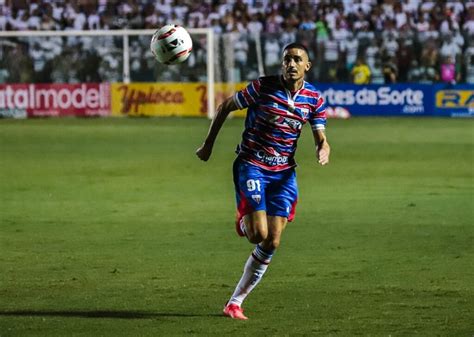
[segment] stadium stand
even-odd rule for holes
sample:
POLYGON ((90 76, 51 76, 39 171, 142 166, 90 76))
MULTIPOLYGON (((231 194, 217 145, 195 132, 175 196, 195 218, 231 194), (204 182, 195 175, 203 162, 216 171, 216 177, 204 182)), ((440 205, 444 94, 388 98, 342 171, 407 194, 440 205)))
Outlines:
MULTIPOLYGON (((145 1, 137 0, 97 1, 0 0, 0 30, 91 30, 156 28, 166 23, 172 23, 194 28, 211 27, 221 40, 231 33, 240 35, 234 44, 236 65, 241 81, 256 77, 248 65, 257 62, 247 51, 255 45, 252 36, 260 33, 266 73, 278 70, 278 53, 285 44, 297 40, 308 46, 315 65, 308 79, 325 82, 350 82, 352 68, 357 58, 363 57, 372 71, 372 83, 414 82, 425 83, 448 82, 443 73, 454 66, 455 74, 450 83, 474 83, 474 1, 368 0, 347 0, 335 1, 313 0, 300 1, 242 0, 212 0, 198 2, 190 0, 171 0, 145 1)), ((110 37, 102 37, 99 43, 89 37, 69 38, 42 38, 41 43, 31 38, 2 39, 0 47, 0 83, 120 81, 120 41, 110 37)), ((147 49, 147 38, 131 41, 130 63, 134 81, 152 81, 156 79, 151 70, 153 61, 147 49)), ((179 77, 189 80, 199 80, 190 74, 171 70, 163 76, 168 80, 175 80, 179 77)), ((199 43, 189 65, 199 67, 205 60, 199 56, 199 43)))

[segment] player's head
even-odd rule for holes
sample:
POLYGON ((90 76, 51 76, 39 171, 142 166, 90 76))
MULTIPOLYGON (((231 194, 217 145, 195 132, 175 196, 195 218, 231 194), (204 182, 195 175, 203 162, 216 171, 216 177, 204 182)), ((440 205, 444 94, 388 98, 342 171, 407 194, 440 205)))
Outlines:
POLYGON ((309 59, 309 54, 307 48, 303 44, 299 43, 291 43, 284 48, 283 51, 282 70, 284 79, 288 81, 296 81, 300 79, 304 78, 305 73, 311 68, 311 63, 309 59))

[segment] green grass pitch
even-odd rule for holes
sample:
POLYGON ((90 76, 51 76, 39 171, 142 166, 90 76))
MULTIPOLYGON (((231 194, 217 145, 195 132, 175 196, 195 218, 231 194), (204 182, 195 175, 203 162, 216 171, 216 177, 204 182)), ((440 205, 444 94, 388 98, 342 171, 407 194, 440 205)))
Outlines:
POLYGON ((239 142, 243 120, 229 120, 220 132, 211 161, 203 163, 193 154, 207 132, 207 119, 70 119, 0 120, 0 336, 173 336, 188 335, 211 336, 474 336, 474 253, 473 202, 474 119, 362 118, 329 121, 328 134, 332 149, 331 164, 322 168, 316 164, 310 128, 305 126, 297 154, 300 195, 295 222, 289 225, 266 276, 244 304, 249 321, 233 321, 221 316, 222 307, 232 292, 252 246, 234 233, 234 198, 231 171, 235 145, 239 142))

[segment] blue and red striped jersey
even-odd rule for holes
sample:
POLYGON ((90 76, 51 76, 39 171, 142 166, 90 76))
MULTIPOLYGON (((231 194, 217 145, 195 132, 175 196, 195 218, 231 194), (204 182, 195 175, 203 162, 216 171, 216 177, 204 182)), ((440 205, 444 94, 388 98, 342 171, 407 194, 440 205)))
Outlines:
POLYGON ((325 129, 326 123, 326 103, 320 92, 312 85, 305 81, 302 88, 293 94, 286 89, 281 76, 266 76, 249 83, 248 86, 234 95, 234 101, 240 109, 248 108, 242 140, 237 151, 239 157, 243 160, 267 170, 274 171, 281 171, 296 166, 294 156, 297 146, 297 142, 304 124, 309 121, 313 130, 325 129))

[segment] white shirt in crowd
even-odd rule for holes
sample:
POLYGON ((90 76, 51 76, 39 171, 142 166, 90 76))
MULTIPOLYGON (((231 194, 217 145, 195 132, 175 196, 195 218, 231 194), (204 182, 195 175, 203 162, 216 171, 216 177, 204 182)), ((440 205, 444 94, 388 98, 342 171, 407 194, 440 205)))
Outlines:
POLYGON ((465 22, 463 26, 464 31, 466 31, 468 35, 474 35, 474 20, 469 20, 465 22))
POLYGON ((457 43, 453 40, 449 41, 445 41, 442 45, 440 51, 440 56, 444 58, 448 57, 449 56, 456 58, 456 56, 461 54, 461 49, 457 43))
POLYGON ((337 41, 333 39, 328 39, 324 41, 324 61, 330 62, 334 62, 338 60, 339 56, 339 45, 337 41))
POLYGON ((274 66, 280 64, 280 48, 281 48, 277 40, 275 39, 268 39, 265 43, 264 47, 265 55, 265 65, 270 66, 274 66))
POLYGON ((392 57, 396 56, 399 46, 398 42, 392 37, 388 38, 390 39, 385 40, 383 44, 383 48, 385 49, 387 55, 391 57, 392 57))

